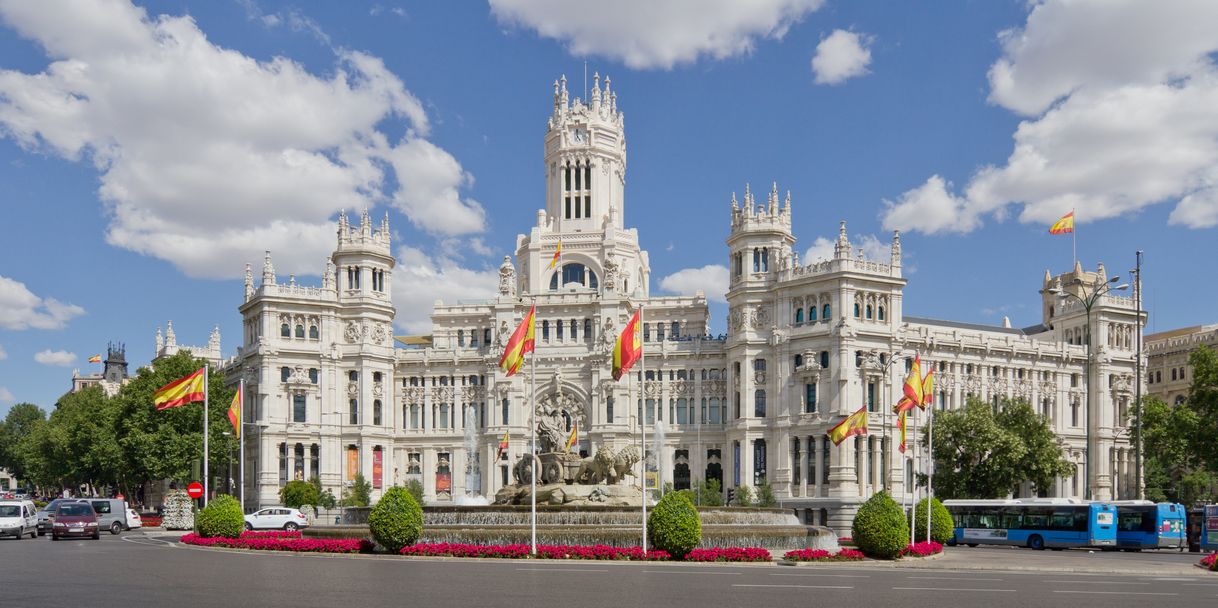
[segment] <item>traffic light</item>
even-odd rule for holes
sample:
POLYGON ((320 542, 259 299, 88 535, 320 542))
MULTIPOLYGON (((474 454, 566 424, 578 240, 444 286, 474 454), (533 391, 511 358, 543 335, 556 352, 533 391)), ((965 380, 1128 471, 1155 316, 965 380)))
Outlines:
POLYGON ((732 504, 735 498, 735 488, 729 488, 727 491, 727 504, 730 505, 732 504))

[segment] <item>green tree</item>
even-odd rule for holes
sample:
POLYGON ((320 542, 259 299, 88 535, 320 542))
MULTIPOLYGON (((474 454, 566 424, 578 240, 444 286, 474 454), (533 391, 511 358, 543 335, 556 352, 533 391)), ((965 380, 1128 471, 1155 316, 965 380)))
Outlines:
POLYGON ((1029 481, 1038 487, 1050 487, 1056 477, 1069 475, 1074 469, 1064 457, 1059 441, 1046 420, 1022 400, 1002 401, 998 413, 988 404, 971 397, 963 409, 938 411, 934 415, 935 493, 944 498, 992 498, 1005 496, 1016 490, 1021 483, 1029 481))
POLYGON ((0 424, 0 468, 5 469, 19 480, 26 481, 28 473, 25 459, 21 447, 22 440, 34 432, 35 428, 46 423, 47 415, 42 409, 32 403, 18 403, 11 408, 5 418, 0 424))
POLYGON ((333 509, 337 506, 338 502, 332 491, 328 489, 323 490, 319 477, 315 476, 310 479, 309 483, 314 486, 317 496, 315 506, 327 509, 333 509))
POLYGON ((736 506, 745 507, 754 506, 754 497, 752 489, 746 485, 741 485, 736 488, 735 500, 736 506))
MULTIPOLYGON (((942 503, 936 498, 931 498, 931 540, 945 545, 954 535, 954 521, 950 513, 942 503)), ((926 539, 927 510, 926 512, 927 499, 925 498, 916 504, 914 517, 915 525, 914 536, 919 542, 926 539)))
POLYGON ((421 534, 423 526, 422 509, 408 490, 402 487, 392 487, 387 490, 370 513, 368 520, 370 532, 375 541, 391 553, 398 553, 403 547, 415 544, 421 534))
POLYGON ((364 478, 362 474, 357 474, 350 487, 343 490, 343 496, 341 504, 346 507, 366 507, 370 504, 371 484, 364 478))
POLYGON ((1218 473, 1218 450, 1214 446, 1214 438, 1218 436, 1218 353, 1206 346, 1200 346, 1190 354, 1189 363, 1192 369, 1192 378, 1186 403, 1188 409, 1196 414, 1198 421, 1196 432, 1190 437, 1192 447, 1191 451, 1199 465, 1211 473, 1218 473))
POLYGON ((763 507, 776 507, 778 503, 772 488, 767 480, 758 486, 757 491, 756 506, 763 507))
POLYGON ((317 506, 320 495, 318 487, 312 483, 300 480, 293 480, 284 485, 279 492, 280 502, 285 506, 293 508, 298 508, 304 505, 308 505, 317 506))
POLYGON ((858 549, 869 557, 880 559, 895 559, 909 542, 910 532, 904 511, 884 490, 875 494, 861 505, 852 522, 851 532, 853 540, 858 549))
POLYGON ((407 481, 404 487, 412 496, 419 505, 423 505, 424 503, 423 497, 424 493, 423 483, 416 479, 412 479, 407 481))
POLYGON ((670 492, 663 496, 647 520, 647 536, 652 546, 665 551, 677 559, 683 558, 688 552, 697 547, 701 540, 701 526, 700 517, 694 506, 683 492, 670 492))

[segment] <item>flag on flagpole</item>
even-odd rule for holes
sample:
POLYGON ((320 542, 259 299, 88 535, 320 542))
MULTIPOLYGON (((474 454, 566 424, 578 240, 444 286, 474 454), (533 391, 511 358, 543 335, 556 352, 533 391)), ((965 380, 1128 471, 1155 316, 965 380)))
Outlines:
POLYGON ((196 401, 201 401, 205 399, 206 389, 204 378, 205 367, 193 373, 163 386, 154 393, 153 400, 158 410, 163 410, 187 404, 196 401))
POLYGON ((922 379, 922 401, 918 404, 921 409, 925 410, 927 405, 933 404, 934 392, 934 369, 932 364, 922 379))
POLYGON ((900 410, 898 417, 899 438, 900 438, 898 449, 903 455, 906 451, 906 442, 907 420, 909 409, 900 410))
POLYGON ((618 336, 613 353, 613 361, 612 376, 615 381, 621 379, 640 358, 642 354, 641 327, 640 322, 641 306, 623 329, 622 333, 618 336))
POLYGON ((499 443, 497 457, 496 455, 496 460, 501 459, 504 453, 509 447, 509 431, 505 430, 503 437, 499 443))
POLYGON ((553 270, 560 260, 561 252, 561 240, 559 240, 557 244, 555 252, 551 261, 548 268, 553 270))
POLYGON ((849 415, 841 422, 833 427, 828 431, 828 435, 835 445, 838 445, 847 438, 856 435, 863 435, 868 433, 868 425, 867 406, 865 405, 858 410, 849 415))
POLYGON ((903 396, 894 407, 894 413, 900 414, 911 410, 918 405, 908 398, 903 396))
POLYGON ((573 421, 571 430, 566 442, 565 451, 569 452, 578 439, 578 430, 577 423, 573 421))
POLYGON ((96 355, 95 355, 88 358, 88 362, 91 363, 98 363, 102 361, 102 358, 100 354, 96 355))
POLYGON ((534 331, 535 321, 535 306, 533 306, 507 342, 499 366, 505 371, 507 376, 511 376, 518 372, 524 359, 525 354, 534 351, 535 335, 534 331))
POLYGON ((903 394, 915 405, 921 407, 923 403, 923 377, 921 373, 920 355, 915 354, 915 359, 905 379, 903 387, 903 394))
POLYGON ((243 397, 243 380, 235 393, 229 408, 227 412, 227 416, 234 429, 237 438, 240 439, 242 431, 241 426, 241 417, 243 397))
POLYGON ((1052 225, 1049 230, 1049 233, 1055 235, 1073 233, 1074 231, 1074 211, 1072 211, 1063 216, 1052 225))

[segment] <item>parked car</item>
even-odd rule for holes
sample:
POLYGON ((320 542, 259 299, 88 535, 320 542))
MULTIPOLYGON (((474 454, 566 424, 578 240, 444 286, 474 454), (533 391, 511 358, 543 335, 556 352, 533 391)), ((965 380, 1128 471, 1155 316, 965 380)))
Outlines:
POLYGON ((128 506, 125 500, 109 498, 81 498, 80 501, 90 503, 97 515, 100 529, 107 529, 113 534, 118 535, 121 531, 130 529, 127 519, 128 506))
POLYGON ((245 516, 245 526, 247 530, 264 529, 281 529, 291 531, 310 526, 306 516, 297 509, 282 507, 269 507, 245 516))
POLYGON ((133 509, 127 507, 127 529, 138 529, 142 527, 142 517, 133 509))
POLYGON ((80 501, 64 501, 59 504, 51 515, 51 522, 52 540, 56 541, 68 537, 90 537, 95 540, 100 539, 100 531, 97 514, 88 502, 80 501))
POLYGON ((70 501, 75 502, 77 499, 56 498, 51 501, 37 512, 37 535, 40 536, 50 532, 52 528, 50 519, 59 504, 70 501))
POLYGON ((27 533, 33 538, 37 538, 37 512, 33 502, 28 500, 5 500, 0 502, 0 535, 12 535, 20 541, 27 533))

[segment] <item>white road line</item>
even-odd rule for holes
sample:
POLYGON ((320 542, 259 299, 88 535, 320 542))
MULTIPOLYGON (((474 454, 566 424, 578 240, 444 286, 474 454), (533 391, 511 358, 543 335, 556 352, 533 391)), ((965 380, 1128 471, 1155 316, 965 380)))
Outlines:
POLYGON ((956 591, 979 592, 1014 592, 1017 590, 1009 589, 972 588, 951 588, 929 587, 892 587, 893 590, 910 590, 933 591, 956 591))
POLYGON ((776 584, 733 584, 732 587, 777 588, 797 588, 820 589, 854 589, 853 586, 812 585, 776 584))
POLYGON ((1122 595, 1143 595, 1166 596, 1175 596, 1179 595, 1178 593, 1156 592, 1137 592, 1115 591, 1074 590, 1054 590, 1053 593, 1074 594, 1093 594, 1122 595))
POLYGON ((726 572, 704 571, 692 571, 678 570, 672 569, 674 570, 644 570, 641 572, 648 573, 675 574, 703 574, 726 575, 740 575, 740 572, 726 572))
POLYGON ((517 568, 516 571, 531 571, 554 572, 608 572, 608 569, 583 569, 561 568, 546 568, 517 568))
POLYGON ((1218 584, 1212 583, 1185 583, 1181 586, 1191 586, 1212 587, 1218 587, 1218 584))
POLYGON ((872 578, 867 575, 837 574, 818 574, 784 573, 771 573, 770 576, 801 577, 831 577, 854 578, 872 578))
POLYGON ((930 580, 951 580, 974 581, 1002 581, 1005 579, 995 578, 985 578, 963 577, 951 577, 929 576, 908 576, 909 579, 930 580))
POLYGON ((1095 584, 1118 585, 1148 585, 1151 583, 1143 582, 1129 582, 1119 581, 1097 580, 1046 580, 1040 582, 1051 583, 1078 584, 1095 584))

